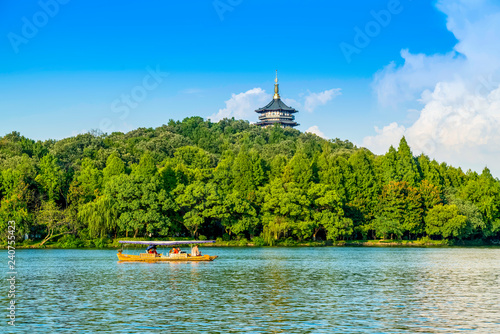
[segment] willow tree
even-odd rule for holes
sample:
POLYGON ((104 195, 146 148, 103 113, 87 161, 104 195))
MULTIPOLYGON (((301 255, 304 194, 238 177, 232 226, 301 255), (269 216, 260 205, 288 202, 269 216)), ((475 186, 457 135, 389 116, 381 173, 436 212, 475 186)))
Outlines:
POLYGON ((109 233, 115 231, 115 237, 116 233, 118 215, 118 211, 115 207, 112 199, 104 195, 102 196, 98 196, 95 200, 80 207, 78 217, 82 222, 88 225, 89 231, 91 237, 104 237, 109 233))

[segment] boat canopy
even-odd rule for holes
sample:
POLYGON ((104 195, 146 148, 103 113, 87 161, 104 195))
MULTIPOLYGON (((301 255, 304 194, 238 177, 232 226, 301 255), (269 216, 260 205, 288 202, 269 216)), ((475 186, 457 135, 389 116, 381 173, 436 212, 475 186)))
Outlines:
POLYGON ((198 240, 176 241, 146 241, 124 240, 120 240, 119 243, 126 244, 141 244, 148 245, 167 246, 171 246, 189 244, 194 244, 211 243, 215 243, 215 240, 198 240))

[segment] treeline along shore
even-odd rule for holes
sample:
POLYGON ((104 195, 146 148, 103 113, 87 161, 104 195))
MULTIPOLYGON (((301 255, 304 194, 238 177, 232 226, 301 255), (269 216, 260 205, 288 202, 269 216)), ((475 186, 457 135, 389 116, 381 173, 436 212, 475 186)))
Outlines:
POLYGON ((33 141, 16 132, 0 137, 0 217, 2 245, 7 246, 9 221, 15 221, 16 246, 24 247, 108 247, 121 238, 171 239, 176 238, 217 239, 220 245, 362 245, 368 243, 355 240, 381 240, 370 243, 398 245, 455 244, 497 244, 500 236, 500 183, 486 168, 479 174, 432 160, 424 154, 414 157, 404 137, 384 155, 375 155, 365 148, 358 148, 348 141, 323 139, 313 134, 277 127, 261 128, 241 120, 225 119, 215 124, 198 117, 192 117, 155 128, 140 128, 131 132, 106 134, 92 132, 61 140, 33 141))

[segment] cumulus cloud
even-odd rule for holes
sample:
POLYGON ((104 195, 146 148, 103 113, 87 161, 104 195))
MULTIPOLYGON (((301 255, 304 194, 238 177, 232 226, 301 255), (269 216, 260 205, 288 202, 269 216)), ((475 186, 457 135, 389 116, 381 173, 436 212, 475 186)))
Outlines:
POLYGON ((312 133, 320 137, 327 139, 327 138, 324 133, 321 130, 320 131, 318 126, 314 125, 315 126, 312 126, 305 131, 306 132, 312 133))
POLYGON ((379 154, 384 154, 391 145, 396 147, 401 138, 404 134, 406 129, 395 122, 392 123, 382 128, 374 127, 377 134, 376 136, 369 136, 364 138, 363 142, 363 146, 370 148, 374 153, 379 154))
POLYGON ((395 145, 404 134, 415 153, 423 152, 434 158, 467 168, 479 170, 486 165, 493 170, 496 176, 500 176, 500 89, 500 33, 500 7, 489 0, 474 1, 468 0, 441 0, 436 7, 447 15, 447 27, 457 38, 458 42, 450 53, 443 55, 412 54, 404 49, 401 54, 405 64, 400 67, 390 64, 374 76, 374 88, 379 100, 382 105, 419 99, 423 106, 416 121, 405 128, 397 123, 392 123, 381 130, 376 129, 377 135, 365 138, 363 144, 376 152, 386 151, 390 144, 395 145))
POLYGON ((398 67, 392 62, 374 75, 374 88, 379 102, 383 107, 388 106, 397 107, 400 103, 413 100, 419 97, 424 90, 429 89, 435 86, 436 82, 443 80, 453 79, 456 74, 456 68, 463 66, 465 60, 463 56, 455 52, 451 52, 445 55, 437 55, 427 56, 423 54, 412 54, 406 49, 401 51, 401 56, 404 60, 404 66, 398 67))
POLYGON ((326 90, 322 92, 318 93, 309 93, 305 98, 304 106, 304 110, 308 112, 312 112, 318 107, 324 105, 331 100, 342 93, 340 88, 336 88, 334 89, 326 90))
MULTIPOLYGON (((255 110, 264 106, 271 101, 272 95, 268 94, 261 88, 254 88, 238 94, 233 93, 230 99, 225 102, 225 108, 221 109, 215 114, 208 117, 212 122, 217 122, 224 118, 229 118, 234 117, 237 119, 247 119, 251 120, 256 118, 255 110)), ((287 105, 299 110, 303 108, 307 111, 311 112, 319 106, 324 105, 335 97, 341 94, 340 88, 336 88, 317 93, 309 93, 309 95, 305 96, 303 105, 295 99, 287 98, 283 98, 283 100, 287 105)))
POLYGON ((229 118, 234 117, 237 119, 255 119, 256 117, 254 111, 259 108, 267 104, 270 100, 273 97, 260 88, 254 88, 245 92, 237 94, 233 94, 229 100, 225 101, 226 107, 223 109, 219 109, 218 113, 208 117, 212 122, 217 122, 224 118, 229 118))

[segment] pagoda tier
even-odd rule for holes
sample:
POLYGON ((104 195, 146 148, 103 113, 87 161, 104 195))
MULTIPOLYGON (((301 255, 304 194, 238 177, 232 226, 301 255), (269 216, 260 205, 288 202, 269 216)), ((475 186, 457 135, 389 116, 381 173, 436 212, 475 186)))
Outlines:
POLYGON ((275 124, 280 124, 281 127, 294 127, 299 125, 295 120, 294 113, 299 112, 296 109, 289 107, 280 99, 279 92, 279 88, 277 75, 276 74, 275 85, 275 92, 273 100, 264 107, 255 110, 255 112, 261 114, 258 119, 261 120, 255 124, 263 127, 271 126, 275 124))
POLYGON ((255 110, 255 112, 260 113, 264 113, 267 111, 277 111, 291 113, 295 113, 299 111, 295 109, 287 106, 281 99, 274 99, 264 107, 255 110))

